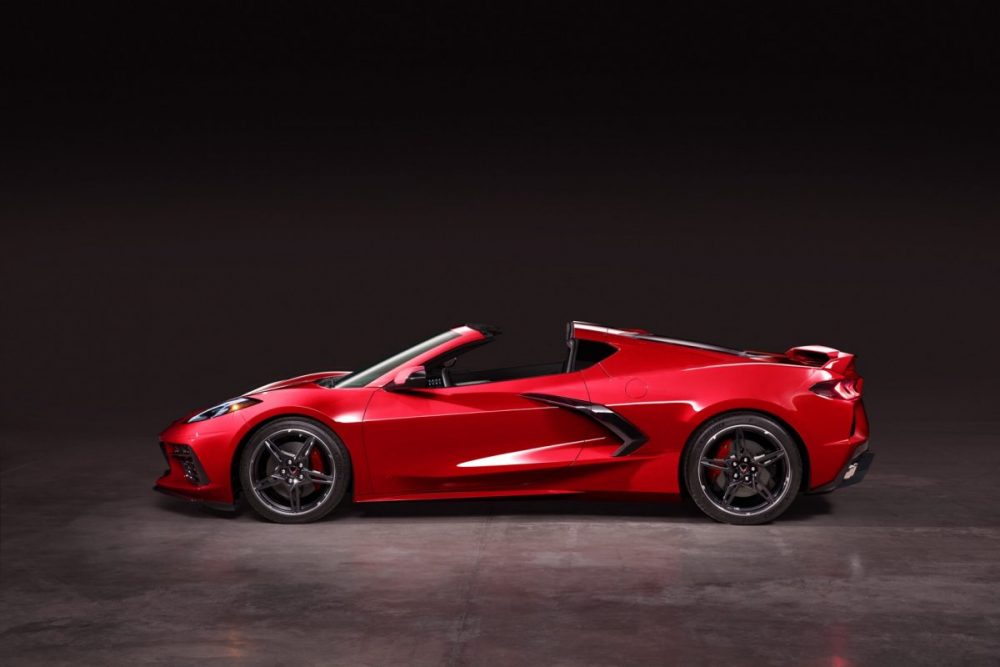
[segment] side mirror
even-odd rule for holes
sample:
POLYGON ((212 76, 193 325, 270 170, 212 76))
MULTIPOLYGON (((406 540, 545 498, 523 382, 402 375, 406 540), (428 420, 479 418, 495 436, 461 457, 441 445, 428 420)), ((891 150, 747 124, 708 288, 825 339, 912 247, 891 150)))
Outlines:
POLYGON ((385 386, 385 389, 389 391, 403 391, 407 389, 420 388, 426 388, 427 384, 426 369, 422 366, 410 366, 402 369, 396 374, 392 382, 385 386))

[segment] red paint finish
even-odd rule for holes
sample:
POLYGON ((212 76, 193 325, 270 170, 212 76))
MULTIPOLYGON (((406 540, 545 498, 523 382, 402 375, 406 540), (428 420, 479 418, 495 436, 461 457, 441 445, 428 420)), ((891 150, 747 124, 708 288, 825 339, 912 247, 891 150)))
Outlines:
POLYGON ((676 495, 681 491, 680 460, 693 433, 708 420, 728 412, 751 410, 773 416, 788 426, 802 446, 809 473, 808 490, 834 482, 857 449, 868 440, 868 421, 860 396, 861 384, 852 355, 821 346, 794 347, 784 354, 734 352, 644 337, 645 332, 573 323, 569 340, 603 342, 611 354, 584 369, 455 386, 400 388, 393 381, 415 376, 402 370, 435 363, 495 337, 489 331, 465 326, 456 328, 452 338, 372 377, 363 386, 333 387, 353 377, 342 372, 316 373, 267 385, 246 394, 260 402, 219 417, 188 423, 191 414, 169 426, 160 436, 162 443, 190 446, 208 480, 191 481, 179 461, 169 456, 169 471, 156 482, 159 489, 204 502, 233 504, 235 469, 245 440, 263 423, 284 416, 308 417, 332 429, 348 449, 353 472, 355 501, 561 494, 676 495), (537 394, 606 406, 635 426, 648 439, 631 454, 614 456, 623 439, 578 411, 523 396, 537 394))
POLYGON ((551 487, 551 472, 571 467, 584 444, 614 441, 599 425, 571 412, 522 397, 527 392, 544 392, 588 401, 586 386, 579 372, 558 375, 456 387, 416 390, 411 393, 375 392, 364 418, 363 435, 371 467, 373 491, 378 496, 400 496, 409 494, 520 489, 551 487))

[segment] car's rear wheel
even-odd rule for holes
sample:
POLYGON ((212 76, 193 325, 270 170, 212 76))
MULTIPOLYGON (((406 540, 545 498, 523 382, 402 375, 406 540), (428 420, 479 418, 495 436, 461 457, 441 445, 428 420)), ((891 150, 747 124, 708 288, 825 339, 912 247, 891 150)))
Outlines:
POLYGON ((720 522, 742 525, 762 524, 773 520, 782 514, 794 501, 802 479, 802 462, 794 440, 784 427, 773 420, 755 413, 735 413, 709 422, 696 433, 686 451, 684 460, 685 484, 689 495, 705 514, 720 522))
POLYGON ((280 523, 303 523, 317 520, 326 515, 340 503, 348 486, 350 474, 349 458, 346 449, 336 435, 317 423, 302 419, 288 418, 269 423, 252 436, 243 451, 240 467, 240 481, 249 505, 263 518, 280 523))

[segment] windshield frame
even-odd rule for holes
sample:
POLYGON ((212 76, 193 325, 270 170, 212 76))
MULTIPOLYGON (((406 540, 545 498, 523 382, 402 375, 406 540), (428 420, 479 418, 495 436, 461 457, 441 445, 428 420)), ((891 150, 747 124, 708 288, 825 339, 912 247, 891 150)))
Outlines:
POLYGON ((359 388, 368 386, 395 370, 421 357, 430 358, 434 352, 445 346, 451 347, 457 341, 465 338, 461 330, 452 329, 421 342, 364 369, 345 376, 332 385, 333 388, 359 388))

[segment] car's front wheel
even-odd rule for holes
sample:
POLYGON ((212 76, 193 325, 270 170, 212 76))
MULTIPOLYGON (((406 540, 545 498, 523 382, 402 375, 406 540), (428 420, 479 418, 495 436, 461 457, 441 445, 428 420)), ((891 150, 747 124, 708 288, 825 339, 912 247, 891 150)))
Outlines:
POLYGON ((268 520, 280 523, 303 523, 317 520, 326 515, 340 503, 347 489, 350 476, 349 458, 346 449, 337 436, 321 425, 304 419, 288 418, 269 423, 254 434, 244 448, 240 465, 240 480, 247 501, 259 515, 268 520))
POLYGON ((796 444, 788 431, 775 421, 756 413, 737 413, 714 420, 699 429, 686 451, 684 462, 685 482, 688 493, 701 510, 710 517, 720 522, 743 525, 768 523, 782 514, 794 501, 802 479, 802 463, 796 444))

